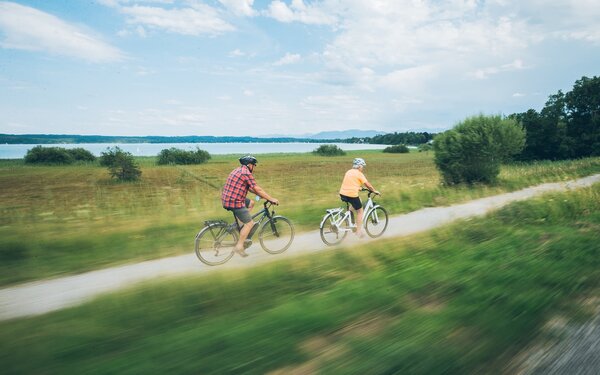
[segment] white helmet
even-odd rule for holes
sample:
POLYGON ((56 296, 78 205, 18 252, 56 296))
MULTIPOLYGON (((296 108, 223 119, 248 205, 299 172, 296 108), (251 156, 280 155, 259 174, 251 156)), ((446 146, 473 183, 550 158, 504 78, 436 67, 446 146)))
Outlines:
POLYGON ((357 168, 361 166, 366 166, 366 163, 364 159, 360 158, 355 158, 353 161, 353 167, 357 168))

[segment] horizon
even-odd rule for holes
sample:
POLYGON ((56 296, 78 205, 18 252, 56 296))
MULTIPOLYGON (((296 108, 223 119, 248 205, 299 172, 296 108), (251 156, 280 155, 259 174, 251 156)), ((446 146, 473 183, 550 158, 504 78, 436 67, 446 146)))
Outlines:
POLYGON ((338 0, 102 0, 94 2, 0 1, 0 133, 117 136, 188 136, 192 134, 210 134, 215 136, 296 137, 325 131, 372 130, 383 132, 442 132, 473 115, 522 113, 530 109, 541 110, 551 94, 570 91, 577 79, 598 75, 600 44, 597 21, 600 17, 600 2, 560 0, 549 3, 539 0, 524 2, 515 1, 383 1, 349 0, 341 7, 338 0))

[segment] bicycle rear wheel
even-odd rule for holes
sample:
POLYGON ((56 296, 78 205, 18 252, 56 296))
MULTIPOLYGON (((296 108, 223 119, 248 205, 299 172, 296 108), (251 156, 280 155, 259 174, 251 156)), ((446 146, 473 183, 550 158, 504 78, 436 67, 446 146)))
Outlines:
POLYGON ((270 254, 278 254, 283 252, 290 247, 294 237, 294 228, 290 220, 282 216, 275 216, 263 224, 258 234, 260 243, 263 249, 270 254))
POLYGON ((340 229, 343 229, 347 227, 347 219, 339 226, 343 228, 338 228, 335 224, 334 214, 329 213, 325 217, 323 224, 320 229, 320 235, 322 240, 326 245, 331 246, 339 244, 346 236, 348 232, 340 229))
POLYGON ((216 224, 205 227, 197 234, 195 242, 195 252, 200 261, 208 265, 214 266, 222 264, 228 261, 234 254, 234 248, 237 242, 238 237, 236 232, 228 229, 226 224, 216 224))
POLYGON ((382 235, 385 231, 387 227, 388 223, 388 216, 387 212, 384 208, 379 206, 380 207, 376 207, 370 211, 366 219, 365 225, 365 229, 368 235, 373 238, 376 238, 382 235))

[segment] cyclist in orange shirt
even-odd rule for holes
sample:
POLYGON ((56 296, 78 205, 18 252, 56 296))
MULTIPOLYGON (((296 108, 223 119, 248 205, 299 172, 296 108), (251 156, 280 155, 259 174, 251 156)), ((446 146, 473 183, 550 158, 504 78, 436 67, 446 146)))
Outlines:
POLYGON ((361 158, 354 158, 352 169, 348 170, 345 174, 339 193, 342 201, 350 203, 351 209, 355 212, 356 222, 356 235, 359 237, 363 237, 362 229, 363 211, 362 203, 358 194, 363 184, 371 191, 379 195, 379 193, 368 181, 363 173, 363 170, 367 163, 361 158))

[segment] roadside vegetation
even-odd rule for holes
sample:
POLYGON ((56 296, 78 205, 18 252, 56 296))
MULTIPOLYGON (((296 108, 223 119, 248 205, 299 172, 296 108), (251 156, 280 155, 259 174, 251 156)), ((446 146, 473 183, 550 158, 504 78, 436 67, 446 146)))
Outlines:
MULTIPOLYGON (((105 168, 97 165, 45 166, 26 165, 22 160, 0 161, 0 267, 0 285, 82 272, 128 262, 133 262, 192 252, 194 237, 206 219, 231 219, 231 215, 220 207, 220 190, 229 172, 239 164, 235 155, 219 155, 200 165, 156 166, 156 158, 134 158, 143 174, 143 179, 127 183, 120 183, 110 178, 105 168)), ((326 208, 340 206, 338 191, 343 175, 355 157, 364 157, 368 164, 366 175, 383 194, 378 200, 394 215, 432 206, 442 206, 519 189, 544 182, 563 181, 600 172, 600 157, 566 161, 518 163, 502 166, 497 181, 490 185, 457 185, 449 187, 440 184, 440 177, 430 153, 388 154, 378 151, 351 151, 346 156, 322 157, 310 153, 259 155, 259 164, 255 171, 258 183, 282 202, 275 210, 291 219, 298 230, 316 230, 326 208)))
MULTIPOLYGON (((206 276, 190 276, 161 283, 157 282, 97 299, 92 303, 35 318, 0 323, 0 348, 4 372, 13 374, 118 373, 284 374, 288 373, 453 374, 503 373, 519 351, 544 334, 543 325, 560 314, 561 319, 586 318, 590 312, 582 308, 600 285, 600 184, 573 192, 549 194, 533 200, 512 204, 486 218, 456 223, 425 234, 369 243, 358 247, 292 258, 246 270, 224 271, 206 276)), ((501 174, 517 178, 517 168, 501 174)), ((275 160, 264 158, 267 165, 274 167, 275 160)), ((562 164, 563 171, 574 167, 562 164)), ((548 174, 561 174, 555 168, 548 174)))

